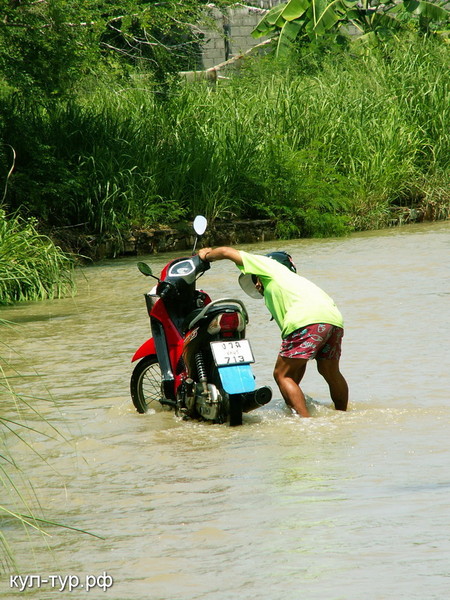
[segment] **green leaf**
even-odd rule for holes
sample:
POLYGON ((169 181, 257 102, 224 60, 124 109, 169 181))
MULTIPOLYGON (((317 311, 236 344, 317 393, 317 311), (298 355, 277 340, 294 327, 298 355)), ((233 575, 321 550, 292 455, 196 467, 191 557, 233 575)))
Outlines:
POLYGON ((255 29, 251 33, 252 37, 257 38, 265 36, 268 36, 276 30, 275 24, 276 24, 279 18, 285 7, 285 4, 280 4, 269 11, 264 17, 258 24, 255 29))
POLYGON ((450 16, 450 11, 432 2, 427 1, 409 0, 405 0, 403 4, 407 12, 424 17, 433 21, 448 21, 450 16))
POLYGON ((302 27, 302 23, 297 20, 295 21, 286 21, 281 31, 278 42, 277 46, 276 55, 277 57, 286 56, 289 52, 302 27))
POLYGON ((311 0, 290 0, 286 5, 284 9, 281 14, 281 17, 286 21, 292 21, 300 18, 309 8, 311 4, 311 0))
POLYGON ((336 14, 332 5, 328 5, 322 13, 317 20, 315 27, 316 32, 324 33, 329 30, 333 28, 337 22, 341 19, 340 15, 336 14))
POLYGON ((352 40, 352 47, 356 48, 367 49, 372 49, 378 47, 378 38, 374 30, 367 33, 352 40))

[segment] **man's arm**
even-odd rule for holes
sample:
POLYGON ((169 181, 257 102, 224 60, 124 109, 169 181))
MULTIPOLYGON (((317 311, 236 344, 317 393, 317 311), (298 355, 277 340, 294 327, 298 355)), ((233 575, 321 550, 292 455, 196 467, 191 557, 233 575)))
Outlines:
POLYGON ((199 251, 198 254, 202 260, 206 260, 207 262, 211 262, 224 259, 229 259, 237 265, 243 265, 242 257, 239 251, 231 247, 225 247, 209 248, 204 248, 199 251))

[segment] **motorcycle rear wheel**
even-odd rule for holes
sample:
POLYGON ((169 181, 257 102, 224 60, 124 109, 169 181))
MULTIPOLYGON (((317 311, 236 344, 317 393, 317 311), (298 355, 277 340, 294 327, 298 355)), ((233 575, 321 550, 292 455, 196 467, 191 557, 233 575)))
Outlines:
POLYGON ((161 408, 162 391, 161 390, 162 378, 160 366, 155 355, 142 358, 136 365, 132 373, 130 383, 130 390, 132 401, 138 413, 142 414, 148 412, 149 408, 157 410, 161 408))

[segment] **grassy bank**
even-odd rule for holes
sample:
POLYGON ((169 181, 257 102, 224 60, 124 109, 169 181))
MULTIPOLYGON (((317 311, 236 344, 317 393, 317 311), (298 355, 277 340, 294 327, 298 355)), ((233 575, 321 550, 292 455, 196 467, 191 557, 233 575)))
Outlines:
POLYGON ((36 227, 37 223, 34 219, 25 220, 18 216, 6 217, 4 211, 0 210, 0 306, 20 301, 50 299, 62 297, 75 289, 71 275, 74 262, 61 249, 56 246, 51 239, 38 232, 36 227))
MULTIPOLYGON (((163 101, 153 94, 151 85, 140 79, 113 86, 98 84, 81 89, 77 100, 45 108, 14 104, 10 99, 2 102, 2 139, 16 151, 15 169, 9 180, 5 201, 8 208, 38 216, 48 227, 63 227, 121 238, 133 226, 169 224, 202 212, 210 219, 275 218, 279 237, 338 235, 353 230, 383 227, 392 222, 394 206, 432 219, 448 217, 450 190, 450 59, 448 46, 435 40, 405 38, 366 56, 342 53, 300 55, 284 66, 269 60, 249 61, 238 73, 212 87, 206 84, 176 85, 163 101)), ((12 162, 6 144, 0 161, 4 181, 12 162)))

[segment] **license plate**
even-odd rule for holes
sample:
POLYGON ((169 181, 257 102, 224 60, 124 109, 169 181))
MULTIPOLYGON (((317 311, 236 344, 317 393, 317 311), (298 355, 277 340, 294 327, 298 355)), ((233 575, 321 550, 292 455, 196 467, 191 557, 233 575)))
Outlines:
POLYGON ((224 366, 238 364, 246 364, 254 362, 253 354, 248 340, 244 339, 236 341, 227 341, 211 342, 211 347, 216 366, 224 366))

